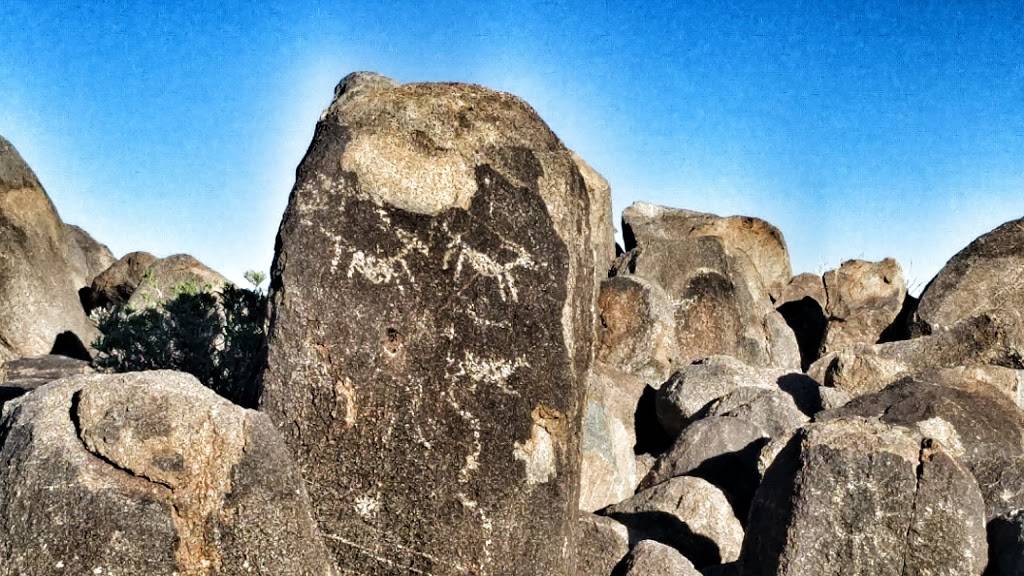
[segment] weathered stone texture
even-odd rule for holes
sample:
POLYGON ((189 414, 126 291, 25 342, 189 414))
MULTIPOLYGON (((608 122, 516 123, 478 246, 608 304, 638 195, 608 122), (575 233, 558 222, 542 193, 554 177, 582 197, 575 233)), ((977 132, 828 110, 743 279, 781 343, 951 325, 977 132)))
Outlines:
POLYGON ((301 165, 279 234, 271 281, 271 327, 261 406, 280 427, 303 469, 321 527, 342 568, 357 574, 565 574, 572 570, 579 483, 579 431, 594 328, 594 273, 588 190, 569 152, 530 107, 515 97, 476 86, 456 84, 398 84, 377 74, 354 74, 341 82, 301 165))
POLYGON ((0 555, 0 576, 39 576, 55 574, 180 574, 190 576, 259 574, 265 575, 326 576, 335 574, 329 554, 317 531, 301 479, 279 435, 265 415, 236 407, 199 384, 193 377, 176 372, 156 371, 130 374, 75 376, 48 384, 4 406, 0 442, 0 555))
POLYGON ((99 334, 86 317, 79 300, 74 270, 67 260, 68 236, 60 217, 36 176, 9 142, 0 136, 0 361, 17 357, 47 354, 54 350, 59 335, 79 341, 74 351, 56 350, 88 357, 86 349, 99 334))
POLYGON ((888 258, 877 262, 850 260, 843 262, 839 268, 824 273, 823 280, 826 293, 825 314, 828 320, 822 344, 822 354, 859 344, 875 344, 880 340, 884 331, 890 326, 900 313, 906 293, 906 286, 901 267, 894 259, 888 258))

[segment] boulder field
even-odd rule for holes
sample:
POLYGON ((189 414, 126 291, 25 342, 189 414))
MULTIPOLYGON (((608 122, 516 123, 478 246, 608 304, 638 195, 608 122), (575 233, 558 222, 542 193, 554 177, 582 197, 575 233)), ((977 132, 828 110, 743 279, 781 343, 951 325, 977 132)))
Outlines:
MULTIPOLYGON (((259 370, 240 396, 257 400, 239 407, 188 373, 166 370, 116 373, 99 359, 98 319, 117 310, 161 312, 180 291, 226 293, 227 279, 189 255, 115 254, 83 229, 62 222, 40 181, 10 143, 0 141, 0 575, 588 576, 1015 575, 1024 572, 1024 221, 1011 220, 964 247, 915 299, 896 260, 849 260, 822 274, 793 273, 783 232, 762 219, 635 203, 621 214, 622 246, 616 246, 609 182, 560 140, 527 102, 474 84, 402 83, 369 72, 342 78, 302 161, 279 229, 266 302, 250 342, 259 370)), ((214 320, 242 313, 215 299, 214 320)))

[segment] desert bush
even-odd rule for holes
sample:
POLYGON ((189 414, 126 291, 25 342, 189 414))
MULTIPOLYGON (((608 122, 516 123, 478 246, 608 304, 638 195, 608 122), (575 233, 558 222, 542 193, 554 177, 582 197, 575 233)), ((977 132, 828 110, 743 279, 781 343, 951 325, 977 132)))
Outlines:
POLYGON ((98 368, 118 372, 164 369, 178 370, 194 375, 199 381, 219 394, 243 406, 254 407, 257 397, 255 382, 262 363, 265 341, 266 296, 259 286, 263 279, 260 273, 246 273, 246 278, 254 285, 250 290, 229 284, 216 291, 190 282, 175 288, 173 297, 161 304, 138 309, 117 305, 94 313, 101 335, 93 345, 97 352, 94 363, 98 368))

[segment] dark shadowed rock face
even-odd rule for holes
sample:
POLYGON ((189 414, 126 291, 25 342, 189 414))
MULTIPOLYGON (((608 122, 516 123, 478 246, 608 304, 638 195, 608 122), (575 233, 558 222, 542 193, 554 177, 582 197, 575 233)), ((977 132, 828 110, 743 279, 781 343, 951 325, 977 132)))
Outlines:
POLYGON ((108 247, 98 242, 82 228, 74 225, 65 224, 64 229, 68 240, 66 248, 67 252, 67 260, 73 271, 75 287, 79 290, 90 285, 95 276, 110 267, 116 260, 108 247))
POLYGON ((1024 310, 1024 219, 1018 219, 1004 224, 978 238, 953 257, 930 283, 922 294, 916 315, 918 331, 931 332, 954 324, 961 320, 992 310, 1024 310))
POLYGON ((83 375, 52 382, 5 405, 0 428, 0 556, 0 575, 36 576, 56 574, 323 575, 335 574, 329 555, 317 531, 300 476, 274 426, 265 415, 235 407, 183 373, 158 371, 120 375, 83 375))
POLYGON ((148 252, 132 252, 122 257, 94 278, 89 289, 82 292, 82 303, 88 311, 97 308, 127 303, 144 278, 147 270, 158 259, 148 252))
POLYGON ((858 344, 875 344, 900 313, 906 293, 906 286, 901 267, 894 259, 888 258, 877 262, 850 260, 843 262, 839 268, 827 272, 822 276, 826 293, 825 314, 828 320, 821 348, 823 354, 858 344))
POLYGON ((50 382, 65 377, 93 373, 93 369, 88 362, 64 356, 54 355, 44 355, 42 356, 22 358, 4 363, 0 363, 0 409, 5 402, 50 382))
POLYGON ((698 567, 737 560, 743 538, 743 530, 724 494, 712 484, 700 478, 685 476, 674 478, 642 491, 625 501, 607 508, 603 513, 623 523, 629 530, 631 541, 650 539, 669 545, 678 550, 698 567))
POLYGON ((982 382, 966 380, 938 382, 921 376, 905 378, 877 393, 855 398, 840 408, 819 414, 817 420, 827 420, 849 416, 876 417, 887 423, 920 429, 925 434, 940 439, 950 452, 955 454, 974 475, 985 499, 988 518, 1024 506, 1024 415, 1004 393, 982 382))
POLYGON ((75 274, 66 257, 68 239, 65 228, 49 198, 35 175, 8 141, 0 137, 0 361, 22 356, 32 356, 50 353, 58 336, 62 334, 78 342, 81 352, 96 338, 97 332, 85 316, 78 297, 75 274))
POLYGON ((984 507, 975 478, 938 443, 916 432, 870 420, 853 418, 808 425, 795 435, 770 466, 752 505, 741 560, 743 575, 790 576, 817 574, 840 574, 872 576, 915 574, 979 575, 986 563, 984 507))
POLYGON ((985 576, 1018 576, 1024 573, 1024 510, 1015 510, 991 520, 987 528, 989 548, 989 562, 985 572, 985 576))
POLYGON ((587 189, 568 151, 529 106, 514 97, 475 86, 455 84, 397 84, 376 74, 355 74, 342 81, 302 163, 279 234, 272 278, 268 369, 263 378, 261 406, 278 424, 301 464, 322 529, 341 566, 358 574, 565 575, 572 570, 579 475, 579 425, 593 334, 594 276, 587 189))

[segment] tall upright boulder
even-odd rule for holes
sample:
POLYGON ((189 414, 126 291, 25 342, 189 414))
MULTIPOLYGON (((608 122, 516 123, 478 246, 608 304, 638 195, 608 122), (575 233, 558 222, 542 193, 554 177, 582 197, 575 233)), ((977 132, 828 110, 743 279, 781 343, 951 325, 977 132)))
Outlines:
POLYGON ((922 294, 916 314, 917 325, 915 331, 927 333, 951 326, 964 319, 994 310, 1024 310, 1024 217, 1006 223, 979 237, 953 257, 928 285, 922 294))
POLYGON ((318 520, 341 566, 360 574, 568 574, 574 565, 573 539, 579 484, 579 434, 583 393, 592 351, 595 277, 588 189, 570 153, 530 107, 514 96, 464 84, 399 84, 378 74, 356 73, 341 81, 304 158, 279 232, 271 281, 271 318, 267 367, 262 380, 261 408, 279 425, 305 472, 318 520))
POLYGON ((611 187, 607 180, 576 153, 571 151, 572 157, 583 179, 589 193, 590 205, 590 223, 592 243, 594 251, 594 264, 597 283, 608 277, 609 271, 616 256, 615 231, 612 212, 611 187))
POLYGON ((69 240, 64 226, 53 204, 36 176, 10 143, 0 136, 0 361, 17 357, 43 355, 52 351, 87 356, 86 348, 98 334, 86 317, 79 300, 74 271, 67 261, 66 252, 69 240))

